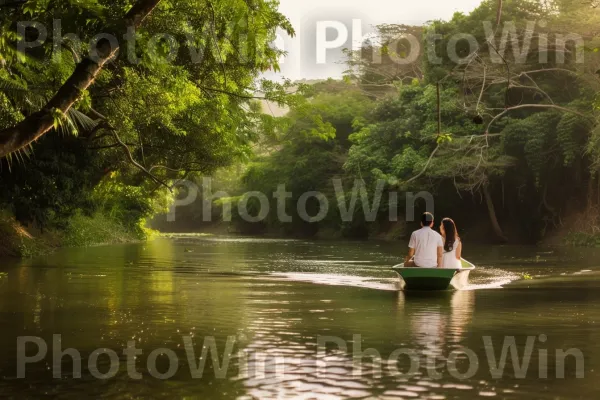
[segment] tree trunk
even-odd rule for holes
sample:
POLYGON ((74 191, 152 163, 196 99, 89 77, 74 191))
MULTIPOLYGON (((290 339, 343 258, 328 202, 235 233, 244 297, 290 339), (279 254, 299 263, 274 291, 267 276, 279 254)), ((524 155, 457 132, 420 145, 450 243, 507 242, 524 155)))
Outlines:
POLYGON ((587 196, 587 210, 590 211, 594 208, 596 195, 595 197, 595 175, 591 174, 588 181, 587 196))
POLYGON ((504 234, 501 228, 496 215, 495 209, 491 195, 489 189, 488 184, 484 184, 482 188, 486 203, 491 224, 495 234, 502 242, 508 242, 507 238, 504 234))
POLYGON ((500 24, 502 19, 503 5, 503 0, 498 0, 496 15, 496 29, 498 29, 498 27, 500 24))
MULTIPOLYGON (((106 63, 113 58, 120 47, 112 48, 109 42, 105 40, 98 43, 96 60, 87 57, 79 63, 72 74, 48 103, 39 111, 32 114, 16 125, 6 129, 0 130, 0 157, 3 157, 26 146, 46 133, 53 128, 54 122, 53 109, 60 110, 64 115, 79 98, 82 92, 86 90, 94 81, 106 63)), ((138 28, 144 20, 152 11, 161 0, 138 0, 124 18, 125 25, 124 35, 128 27, 138 28)))

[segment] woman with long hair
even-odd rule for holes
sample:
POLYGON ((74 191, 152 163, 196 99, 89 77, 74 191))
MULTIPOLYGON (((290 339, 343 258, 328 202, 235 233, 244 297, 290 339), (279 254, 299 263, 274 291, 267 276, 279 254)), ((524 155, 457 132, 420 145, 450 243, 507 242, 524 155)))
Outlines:
POLYGON ((452 219, 448 218, 444 218, 441 223, 440 230, 443 239, 444 247, 443 245, 442 268, 461 268, 462 266, 461 262, 462 250, 462 243, 458 234, 457 231, 456 225, 452 219))

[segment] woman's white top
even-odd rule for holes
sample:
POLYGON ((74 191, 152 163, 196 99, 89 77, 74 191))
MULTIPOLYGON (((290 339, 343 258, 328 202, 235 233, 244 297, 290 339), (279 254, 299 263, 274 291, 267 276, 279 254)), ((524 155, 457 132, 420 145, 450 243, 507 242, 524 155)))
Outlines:
POLYGON ((459 240, 455 240, 452 251, 447 252, 444 250, 442 257, 442 268, 450 268, 454 269, 458 268, 462 268, 462 264, 460 260, 456 256, 456 250, 460 242, 459 240))

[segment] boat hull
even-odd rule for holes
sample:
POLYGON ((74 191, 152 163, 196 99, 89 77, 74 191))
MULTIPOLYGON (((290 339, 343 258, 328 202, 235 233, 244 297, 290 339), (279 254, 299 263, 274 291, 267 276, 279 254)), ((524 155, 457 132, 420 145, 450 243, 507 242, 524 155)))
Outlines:
POLYGON ((473 265, 463 259, 463 268, 452 269, 438 268, 405 267, 401 264, 392 268, 400 276, 400 290, 447 290, 451 288, 460 289, 467 285, 470 272, 474 269, 473 265))

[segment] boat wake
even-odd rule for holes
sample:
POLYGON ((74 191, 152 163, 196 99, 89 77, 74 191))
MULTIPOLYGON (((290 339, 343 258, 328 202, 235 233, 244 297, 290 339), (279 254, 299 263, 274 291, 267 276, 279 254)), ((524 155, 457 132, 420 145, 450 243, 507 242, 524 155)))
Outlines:
POLYGON ((351 275, 333 274, 309 273, 273 273, 269 276, 276 279, 282 279, 316 284, 336 286, 345 286, 365 288, 390 291, 397 291, 399 288, 398 278, 377 278, 351 275))
POLYGON ((517 280, 521 279, 521 275, 514 272, 504 270, 495 268, 485 268, 479 267, 471 275, 469 284, 462 288, 462 290, 473 290, 496 289, 500 289, 509 284, 517 280))
MULTIPOLYGON (((271 279, 310 283, 323 285, 355 287, 389 291, 396 291, 400 289, 400 282, 398 277, 374 277, 339 274, 313 273, 303 273, 299 272, 289 273, 282 273, 271 273, 269 276, 271 279)), ((470 283, 460 290, 469 290, 500 289, 512 282, 521 279, 521 275, 509 271, 492 268, 478 268, 470 274, 470 283)))

